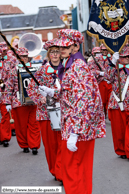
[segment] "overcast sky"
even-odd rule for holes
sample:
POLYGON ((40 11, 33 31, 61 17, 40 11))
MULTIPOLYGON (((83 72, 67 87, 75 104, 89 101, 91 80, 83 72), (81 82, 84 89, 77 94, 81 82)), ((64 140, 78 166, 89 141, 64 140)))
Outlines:
POLYGON ((0 5, 10 4, 14 6, 18 7, 26 14, 30 14, 37 13, 38 11, 38 7, 49 6, 56 6, 61 10, 68 10, 72 3, 76 8, 76 4, 77 0, 64 0, 66 1, 62 0, 0 0, 0 5))

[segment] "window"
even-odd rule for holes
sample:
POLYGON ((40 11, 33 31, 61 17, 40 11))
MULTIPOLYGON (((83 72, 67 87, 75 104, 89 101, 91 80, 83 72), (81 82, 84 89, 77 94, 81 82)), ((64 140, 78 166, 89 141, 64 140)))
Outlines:
POLYGON ((9 43, 11 42, 12 36, 13 35, 6 35, 6 37, 9 43))
POLYGON ((41 40, 42 40, 42 34, 36 34, 41 40))
POLYGON ((19 34, 21 33, 17 34, 17 35, 19 38, 24 34, 19 34))
POLYGON ((51 32, 50 31, 47 35, 48 40, 52 40, 53 38, 53 33, 51 32))

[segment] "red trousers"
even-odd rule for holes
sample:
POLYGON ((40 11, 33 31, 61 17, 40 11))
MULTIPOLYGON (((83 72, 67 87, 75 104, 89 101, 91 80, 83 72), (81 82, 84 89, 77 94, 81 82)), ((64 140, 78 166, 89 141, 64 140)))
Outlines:
POLYGON ((49 169, 50 173, 54 176, 55 176, 57 180, 62 180, 61 162, 61 141, 62 143, 61 136, 61 132, 59 131, 53 131, 51 128, 50 121, 48 120, 42 120, 40 121, 39 122, 40 127, 41 131, 41 134, 45 151, 45 153, 49 169))
POLYGON ((40 131, 38 123, 38 121, 36 121, 36 106, 32 105, 28 105, 30 106, 24 106, 18 107, 13 109, 14 115, 15 125, 16 135, 17 141, 20 147, 23 148, 35 148, 39 149, 40 147, 41 138, 40 131))
POLYGON ((116 154, 119 155, 126 155, 129 160, 129 111, 120 111, 120 109, 109 109, 111 121, 112 134, 113 138, 114 148, 116 154))
MULTIPOLYGON (((10 124, 11 130, 14 130, 15 128, 15 124, 13 123, 14 124, 10 124)), ((14 115, 13 112, 14 110, 12 108, 11 113, 12 119, 14 119, 14 115)))
POLYGON ((67 149, 67 141, 62 140, 62 148, 61 153, 62 151, 62 158, 61 156, 62 162, 62 169, 63 183, 66 194, 91 194, 92 192, 92 183, 93 165, 93 160, 94 150, 95 140, 87 141, 80 141, 76 144, 78 148, 79 149, 75 152, 72 152, 67 149))
POLYGON ((6 107, 7 106, 1 103, 0 106, 1 113, 2 119, 1 117, 0 132, 0 141, 6 141, 4 140, 9 141, 10 141, 11 137, 10 123, 10 119, 9 112, 7 112, 6 107))
POLYGON ((103 80, 103 81, 100 82, 99 87, 100 92, 103 104, 105 116, 106 116, 108 107, 108 104, 110 96, 112 89, 112 85, 107 83, 107 82, 103 80))

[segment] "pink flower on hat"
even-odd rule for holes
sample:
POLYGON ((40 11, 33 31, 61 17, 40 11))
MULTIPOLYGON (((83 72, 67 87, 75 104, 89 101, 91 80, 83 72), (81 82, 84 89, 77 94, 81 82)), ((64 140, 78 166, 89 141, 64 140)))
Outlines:
POLYGON ((21 47, 17 49, 17 54, 20 55, 27 55, 28 57, 29 52, 28 54, 28 49, 23 47, 21 47))
POLYGON ((63 37, 59 39, 58 40, 56 44, 58 46, 66 46, 66 47, 74 44, 74 40, 73 42, 72 40, 67 38, 68 37, 63 37))
POLYGON ((129 54, 129 44, 126 44, 123 48, 121 52, 120 51, 120 56, 128 56, 129 54))
POLYGON ((71 29, 61 29, 63 30, 59 30, 57 34, 59 40, 58 41, 58 46, 69 46, 76 43, 79 44, 77 43, 81 44, 84 40, 84 37, 83 36, 79 31, 71 29))
POLYGON ((51 40, 50 40, 46 42, 45 43, 43 47, 46 51, 47 50, 51 47, 53 46, 57 46, 56 43, 58 39, 56 38, 51 40))

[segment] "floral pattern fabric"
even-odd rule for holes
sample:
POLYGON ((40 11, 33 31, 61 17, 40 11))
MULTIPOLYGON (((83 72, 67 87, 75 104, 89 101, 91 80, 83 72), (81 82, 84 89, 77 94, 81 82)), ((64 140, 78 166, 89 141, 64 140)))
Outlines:
POLYGON ((16 66, 15 67, 11 69, 8 76, 7 85, 6 89, 9 96, 9 100, 8 104, 11 104, 13 109, 14 108, 15 108, 23 105, 21 103, 20 101, 17 97, 17 92, 19 91, 18 84, 18 72, 16 66))
MULTIPOLYGON (((36 105, 37 103, 37 111, 36 116, 37 120, 49 120, 49 117, 48 116, 46 104, 42 104, 42 96, 38 90, 38 86, 34 81, 33 79, 32 79, 28 87, 27 92, 29 96, 34 102, 36 105)), ((55 73, 51 74, 46 73, 46 68, 47 70, 50 66, 52 68, 50 64, 49 63, 48 61, 46 64, 39 68, 39 69, 34 75, 35 77, 38 81, 40 85, 42 85, 46 86, 50 88, 54 88, 57 89, 56 84, 55 86, 55 81, 54 81, 55 76, 57 77, 57 75, 55 73)), ((60 80, 59 79, 59 78, 56 79, 60 80)))
POLYGON ((44 49, 48 51, 49 48, 55 46, 57 41, 59 40, 56 38, 45 42, 45 44, 43 46, 44 49))
POLYGON ((57 35, 59 39, 66 38, 70 39, 71 41, 78 42, 80 45, 83 41, 84 43, 84 36, 82 35, 83 34, 78 31, 79 30, 68 29, 61 29, 63 30, 59 30, 57 34, 57 35))
MULTIPOLYGON (((6 90, 7 94, 5 94, 9 97, 6 99, 4 99, 4 104, 11 104, 12 106, 12 108, 16 108, 22 106, 24 106, 21 102, 19 98, 18 97, 19 90, 18 79, 18 68, 17 66, 19 62, 16 58, 12 56, 10 59, 10 63, 9 61, 10 65, 9 68, 8 75, 6 83, 6 90), (8 98, 8 102, 7 100, 8 98), (14 62, 16 63, 13 63, 14 62)), ((29 106, 28 104, 27 106, 29 106)))
POLYGON ((8 90, 8 85, 10 78, 10 73, 12 66, 13 68, 15 64, 14 61, 9 60, 12 58, 7 55, 6 59, 2 61, 0 61, 1 65, 0 70, 0 76, 3 81, 5 85, 5 88, 0 90, 2 91, 0 92, 3 92, 0 98, 0 103, 7 104, 11 104, 10 99, 10 90, 8 90))
POLYGON ((129 44, 127 43, 122 50, 120 54, 120 56, 128 56, 129 54, 129 44))
MULTIPOLYGON (((112 90, 113 90, 111 94, 110 97, 109 102, 108 109, 119 109, 119 106, 115 98, 114 99, 113 91, 114 91, 118 98, 120 99, 119 95, 119 91, 118 76, 117 70, 115 66, 113 67, 112 67, 108 65, 107 68, 107 73, 110 78, 110 81, 112 85, 112 90)), ((122 93, 126 82, 126 80, 128 75, 124 69, 120 70, 120 79, 121 87, 121 91, 122 93)), ((129 87, 128 87, 125 97, 123 104, 124 105, 124 109, 125 111, 129 111, 129 87)))
POLYGON ((69 46, 76 43, 77 44, 82 44, 80 43, 84 42, 84 38, 82 34, 82 32, 81 34, 78 30, 68 29, 61 29, 63 30, 59 30, 57 33, 58 40, 56 44, 58 46, 69 46))
POLYGON ((88 62, 88 65, 91 70, 91 71, 97 80, 98 84, 102 81, 105 80, 106 82, 106 80, 110 81, 110 79, 106 73, 106 70, 109 62, 107 58, 104 60, 102 56, 98 57, 95 57, 96 62, 98 63, 102 70, 105 74, 105 76, 100 76, 100 74, 101 70, 99 68, 96 64, 94 60, 92 58, 92 60, 88 62))
POLYGON ((61 109, 61 125, 62 137, 65 141, 66 140, 68 139, 71 132, 74 133, 79 134, 79 136, 78 140, 81 141, 85 141, 92 140, 96 138, 101 138, 106 136, 105 119, 102 102, 99 91, 98 85, 96 80, 86 63, 80 59, 76 59, 70 67, 64 74, 62 80, 61 88, 61 92, 57 90, 55 92, 54 97, 56 98, 60 97, 61 109))

